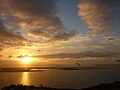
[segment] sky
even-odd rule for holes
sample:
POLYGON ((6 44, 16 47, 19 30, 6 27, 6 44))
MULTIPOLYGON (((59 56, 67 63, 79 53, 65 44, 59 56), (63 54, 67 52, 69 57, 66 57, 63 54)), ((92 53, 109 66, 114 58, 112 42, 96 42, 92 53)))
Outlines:
POLYGON ((89 57, 91 59, 113 58, 117 58, 117 60, 120 56, 120 22, 119 18, 120 14, 120 1, 118 0, 0 0, 0 61, 4 63, 5 64, 9 64, 9 62, 15 62, 20 59, 27 56, 38 58, 61 60, 65 61, 67 63, 65 60, 68 59, 82 60, 89 57))

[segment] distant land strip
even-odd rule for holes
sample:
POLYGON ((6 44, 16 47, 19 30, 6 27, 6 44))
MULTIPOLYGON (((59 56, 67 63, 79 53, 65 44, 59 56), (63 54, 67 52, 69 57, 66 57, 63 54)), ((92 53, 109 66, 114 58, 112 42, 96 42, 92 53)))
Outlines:
POLYGON ((105 69, 107 68, 99 67, 8 67, 6 68, 5 66, 4 68, 0 68, 0 72, 37 72, 47 70, 54 70, 52 69, 57 70, 83 70, 96 69, 105 69))

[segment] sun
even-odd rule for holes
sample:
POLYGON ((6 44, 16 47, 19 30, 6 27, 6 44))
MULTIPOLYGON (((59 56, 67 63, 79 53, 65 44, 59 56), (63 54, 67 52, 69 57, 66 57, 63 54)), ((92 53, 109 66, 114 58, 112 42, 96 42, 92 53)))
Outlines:
POLYGON ((24 57, 22 60, 23 63, 28 64, 34 61, 35 59, 36 58, 28 57, 24 57))

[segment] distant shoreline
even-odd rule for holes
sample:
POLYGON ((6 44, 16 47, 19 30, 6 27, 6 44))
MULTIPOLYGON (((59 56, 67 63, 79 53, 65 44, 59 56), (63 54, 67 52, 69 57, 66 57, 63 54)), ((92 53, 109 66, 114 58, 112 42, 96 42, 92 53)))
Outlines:
POLYGON ((8 67, 6 68, 0 68, 0 72, 40 72, 46 70, 70 70, 68 71, 73 70, 84 70, 97 69, 105 69, 107 68, 97 67, 8 67))

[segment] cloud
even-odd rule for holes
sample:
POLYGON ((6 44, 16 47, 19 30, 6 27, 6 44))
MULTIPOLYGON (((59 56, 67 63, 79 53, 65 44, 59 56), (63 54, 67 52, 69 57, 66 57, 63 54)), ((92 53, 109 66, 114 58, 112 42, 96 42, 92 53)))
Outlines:
POLYGON ((74 58, 76 59, 89 57, 94 58, 105 58, 112 57, 118 55, 120 55, 120 53, 116 52, 111 52, 97 51, 84 51, 86 52, 74 53, 65 53, 55 54, 47 55, 35 56, 36 58, 40 58, 53 59, 57 59, 55 58, 59 59, 58 58, 60 59, 71 58, 69 59, 74 58))
POLYGON ((51 41, 60 41, 61 40, 66 41, 73 37, 77 34, 77 30, 68 31, 68 32, 65 30, 63 30, 59 32, 55 35, 53 37, 51 41))
POLYGON ((3 25, 0 21, 0 30, 1 34, 0 32, 0 37, 6 39, 20 39, 25 40, 23 37, 16 35, 8 31, 7 30, 7 29, 4 24, 3 25))
POLYGON ((44 41, 48 41, 51 37, 51 35, 46 31, 48 30, 42 29, 33 29, 35 30, 31 30, 26 33, 31 36, 36 38, 40 38, 44 40, 44 41))
POLYGON ((87 24, 89 29, 93 31, 92 32, 99 34, 100 33, 106 33, 106 32, 114 30, 114 27, 113 22, 116 16, 120 11, 120 0, 81 0, 78 6, 79 10, 79 14, 78 12, 79 16, 80 16, 85 20, 87 24))
POLYGON ((0 55, 1 58, 3 55, 0 55))
POLYGON ((29 31, 28 34, 29 35, 35 37, 40 38, 47 42, 61 41, 66 41, 73 37, 77 34, 77 30, 71 30, 71 31, 66 28, 63 29, 59 31, 54 34, 48 33, 47 30, 43 29, 38 29, 29 31))
MULTIPOLYGON (((3 10, 0 14, 1 15, 3 15, 7 17, 8 16, 14 16, 18 18, 18 20, 14 21, 15 22, 7 20, 9 21, 7 22, 13 23, 21 27, 28 29, 33 28, 31 29, 36 28, 41 28, 48 29, 50 31, 57 31, 61 29, 62 28, 62 24, 59 18, 59 17, 56 16, 58 10, 56 6, 56 0, 50 0, 52 1, 46 0, 33 0, 35 1, 31 0, 1 0, 1 4, 0 5, 5 7, 0 7, 3 10), (10 13, 5 13, 8 12, 10 13), (5 9, 7 10, 4 10, 5 9)), ((9 17, 8 19, 10 19, 9 17)))
MULTIPOLYGON (((64 26, 60 19, 57 15, 57 14, 59 10, 57 6, 57 1, 55 0, 21 0, 1 0, 0 7, 1 10, 0 15, 0 20, 9 28, 8 30, 13 33, 22 34, 24 34, 24 38, 28 37, 26 38, 28 39, 30 37, 35 38, 40 42, 44 41, 59 40, 63 39, 64 40, 72 37, 76 33, 71 32, 71 31, 66 33, 63 29, 64 27, 64 26), (23 29, 23 31, 21 32, 17 30, 23 29), (13 29, 15 30, 12 30, 13 29)), ((34 38, 33 40, 35 40, 34 38)))
MULTIPOLYGON (((3 50, 0 46, 0 51, 2 51, 3 50)), ((0 54, 0 56, 1 56, 1 55, 0 54)))
POLYGON ((57 14, 56 0, 50 0, 52 1, 46 0, 33 0, 35 1, 31 0, 11 0, 12 6, 13 4, 12 9, 16 12, 14 13, 19 13, 18 16, 20 14, 25 15, 29 15, 26 17, 34 17, 38 16, 38 19, 40 15, 41 16, 43 17, 44 15, 47 16, 55 16, 56 12, 57 14))
POLYGON ((13 44, 19 45, 23 43, 21 42, 26 42, 27 40, 20 35, 15 34, 10 32, 9 31, 5 26, 4 24, 0 22, 0 43, 3 43, 0 45, 8 44, 12 43, 13 44))

